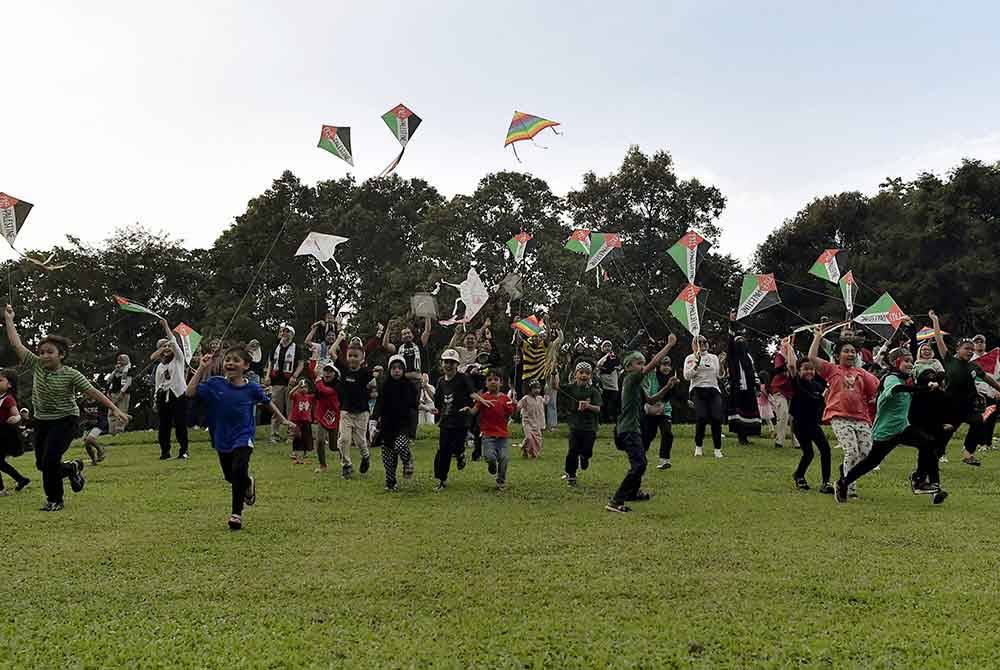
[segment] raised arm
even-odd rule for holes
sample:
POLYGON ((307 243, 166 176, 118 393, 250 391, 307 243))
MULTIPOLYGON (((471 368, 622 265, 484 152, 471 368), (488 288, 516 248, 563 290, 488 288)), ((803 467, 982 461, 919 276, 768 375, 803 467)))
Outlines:
POLYGON ((940 326, 939 320, 934 310, 930 310, 928 315, 931 320, 934 331, 934 335, 936 346, 941 357, 943 359, 947 357, 948 352, 940 326))
POLYGON ((656 369, 663 357, 675 346, 677 339, 673 333, 669 334, 667 342, 663 348, 658 352, 652 358, 642 369, 642 374, 646 374, 651 371, 656 369))
POLYGON ((318 321, 312 325, 305 338, 304 341, 307 347, 313 342, 318 328, 322 326, 325 327, 325 321, 318 321))
POLYGON ((797 358, 791 338, 786 338, 782 340, 781 347, 782 347, 781 352, 785 360, 785 366, 790 374, 793 376, 798 376, 798 363, 797 358))
POLYGON ((209 353, 203 355, 200 360, 200 364, 198 368, 192 376, 188 384, 186 391, 186 396, 192 398, 196 396, 198 386, 207 373, 213 362, 213 354, 209 353))
POLYGON ((466 328, 465 324, 459 324, 459 326, 455 328, 453 335, 449 343, 449 347, 452 348, 459 346, 462 342, 466 333, 466 328))
POLYGON ((396 354, 396 347, 390 342, 389 335, 389 329, 387 326, 384 330, 382 340, 382 346, 385 351, 390 355, 396 354))
POLYGON ((8 340, 17 355, 19 361, 23 361, 29 353, 28 349, 24 346, 21 340, 14 324, 14 311, 11 305, 6 305, 4 317, 8 340))
POLYGON ((816 326, 813 332, 813 338, 807 356, 817 370, 822 366, 822 360, 818 357, 820 344, 823 338, 822 324, 816 326))
POLYGON ((421 342, 422 346, 426 348, 428 344, 431 335, 432 325, 430 317, 425 317, 424 329, 421 335, 421 342))

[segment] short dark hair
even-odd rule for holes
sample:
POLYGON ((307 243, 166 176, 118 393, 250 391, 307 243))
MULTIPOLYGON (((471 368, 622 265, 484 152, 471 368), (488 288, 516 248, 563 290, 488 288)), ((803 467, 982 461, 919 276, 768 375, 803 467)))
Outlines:
POLYGON ((842 351, 845 346, 850 346, 857 351, 857 346, 855 341, 847 339, 840 339, 834 346, 833 350, 835 355, 840 355, 842 351))
POLYGON ((40 340, 38 344, 39 349, 44 345, 48 344, 53 346, 61 353, 63 357, 67 356, 72 344, 69 339, 58 335, 47 335, 40 340))
POLYGON ((8 369, 0 369, 0 377, 7 379, 10 388, 9 393, 16 401, 17 397, 18 372, 14 369, 6 368, 8 369))
POLYGON ((224 353, 223 358, 233 355, 238 357, 249 366, 252 364, 252 359, 245 345, 239 344, 227 348, 224 353))
POLYGON ((497 368, 490 368, 486 373, 485 378, 487 379, 495 377, 503 381, 504 377, 502 369, 497 368))

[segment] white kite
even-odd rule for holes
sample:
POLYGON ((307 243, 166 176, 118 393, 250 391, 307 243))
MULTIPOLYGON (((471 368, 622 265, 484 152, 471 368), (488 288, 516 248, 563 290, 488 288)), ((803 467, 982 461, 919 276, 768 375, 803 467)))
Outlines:
POLYGON ((348 238, 322 233, 310 232, 295 253, 296 256, 309 255, 316 259, 324 270, 329 271, 324 263, 332 260, 339 272, 340 270, 340 265, 334 257, 334 253, 338 245, 349 240, 348 238))
POLYGON ((455 301, 453 314, 451 318, 440 322, 441 325, 452 325, 458 323, 469 323, 486 303, 489 297, 488 291, 474 268, 470 268, 465 281, 458 285, 445 282, 440 282, 446 285, 456 287, 461 295, 455 301), (458 302, 465 304, 465 312, 463 316, 458 316, 458 302))

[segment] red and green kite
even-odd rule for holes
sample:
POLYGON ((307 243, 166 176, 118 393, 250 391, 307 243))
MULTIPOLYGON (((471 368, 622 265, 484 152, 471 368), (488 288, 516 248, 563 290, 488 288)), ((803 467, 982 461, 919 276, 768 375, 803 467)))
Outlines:
POLYGON ((896 303, 892 297, 886 292, 870 307, 864 312, 853 319, 853 321, 867 327, 885 340, 889 340, 896 332, 906 315, 896 303))
POLYGON ((504 147, 512 146, 515 157, 520 161, 514 143, 527 140, 532 140, 538 133, 547 128, 551 128, 554 134, 559 134, 554 127, 561 124, 557 122, 517 111, 515 111, 505 141, 504 147))
POLYGON ((689 229, 667 252, 682 270, 690 283, 694 282, 698 266, 712 245, 695 231, 689 229))
POLYGON ((586 271, 589 271, 595 268, 607 258, 614 257, 622 255, 622 245, 620 237, 617 233, 591 233, 589 255, 586 271))
POLYGON ((401 150, 398 156, 380 173, 380 177, 387 176, 395 170, 404 154, 407 145, 422 120, 403 104, 399 104, 381 116, 384 121, 401 145, 401 150))
POLYGON ((739 304, 736 317, 739 320, 781 303, 775 279, 773 274, 749 274, 744 276, 739 304))
POLYGON ((563 247, 575 253, 589 256, 591 245, 591 231, 588 229, 575 229, 563 247))
POLYGON ((706 304, 708 291, 691 283, 684 287, 669 308, 671 313, 696 338, 700 333, 702 320, 706 304))
POLYGON ((113 298, 121 310, 133 313, 154 316, 154 317, 161 318, 156 312, 145 306, 118 295, 114 295, 113 298))
POLYGON ((350 127, 340 127, 323 125, 321 131, 321 136, 319 142, 318 147, 326 150, 343 160, 353 167, 353 158, 351 150, 350 127))
POLYGON ((846 255, 844 251, 839 249, 826 249, 819 257, 809 271, 809 273, 829 282, 837 284, 843 273, 843 269, 846 265, 846 255))
POLYGON ((4 193, 0 192, 0 230, 7 241, 12 247, 33 205, 25 201, 17 199, 4 193))
POLYGON ((854 307, 854 303, 858 290, 858 285, 854 278, 852 271, 849 271, 839 279, 839 286, 840 286, 848 315, 853 315, 854 307))
POLYGON ((528 244, 532 239, 531 235, 522 230, 507 242, 507 247, 511 252, 516 264, 522 263, 528 244))

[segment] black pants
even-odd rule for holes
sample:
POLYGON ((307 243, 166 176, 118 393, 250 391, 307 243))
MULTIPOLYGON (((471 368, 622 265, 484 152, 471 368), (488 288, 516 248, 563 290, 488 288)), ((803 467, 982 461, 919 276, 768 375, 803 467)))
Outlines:
MULTIPOLYGON (((975 427, 974 443, 979 447, 987 447, 991 445, 997 422, 999 411, 993 411, 990 416, 975 427)), ((973 431, 973 427, 970 427, 970 432, 973 431)))
POLYGON ((710 426, 714 449, 721 449, 721 429, 723 417, 723 400, 721 392, 714 388, 694 388, 693 392, 696 416, 695 439, 695 445, 699 447, 703 445, 706 426, 710 426))
MULTIPOLYGON (((14 480, 15 484, 19 484, 27 479, 14 467, 14 466, 7 462, 7 456, 4 454, 0 454, 0 472, 8 475, 14 480)), ((2 476, 0 476, 0 490, 4 490, 4 485, 2 476)))
POLYGON ((920 480, 925 477, 933 484, 939 483, 938 457, 934 438, 915 426, 910 425, 901 433, 887 440, 873 442, 872 449, 866 457, 849 471, 845 477, 848 484, 852 483, 878 466, 891 451, 898 445, 915 446, 918 450, 918 463, 914 478, 920 480))
POLYGON ((434 477, 443 483, 447 481, 452 457, 460 457, 464 451, 467 429, 463 426, 442 427, 439 434, 439 446, 434 458, 434 477))
POLYGON ((620 394, 620 390, 604 389, 602 393, 601 423, 615 423, 619 412, 620 394))
POLYGON ((592 458, 593 452, 593 448, 596 438, 596 432, 570 429, 568 440, 568 450, 565 462, 565 473, 571 477, 575 477, 581 459, 588 459, 592 458))
POLYGON ((629 432, 616 434, 615 440, 617 448, 625 452, 629 461, 629 469, 612 499, 613 503, 620 504, 635 499, 640 489, 642 479, 647 466, 647 462, 640 434, 629 432))
POLYGON ((672 417, 661 415, 657 416, 651 415, 644 415, 642 418, 642 440, 644 449, 648 450, 658 431, 660 436, 659 458, 664 459, 670 459, 674 437, 672 433, 672 417))
POLYGON ((473 451, 472 456, 473 460, 479 460, 482 455, 482 437, 478 413, 473 418, 470 430, 473 437, 473 451))
POLYGON ((34 439, 34 447, 36 467, 42 474, 44 489, 48 502, 64 503, 64 493, 63 478, 75 473, 75 467, 70 463, 62 463, 62 456, 68 449, 78 429, 78 418, 72 416, 54 420, 36 420, 34 439))
POLYGON ((232 496, 232 514, 242 515, 246 493, 250 483, 249 466, 253 449, 249 446, 237 448, 225 453, 219 452, 219 459, 225 480, 231 484, 232 496))
POLYGON ((170 445, 171 427, 174 431, 182 455, 188 452, 188 399, 186 395, 175 397, 170 392, 164 393, 157 393, 157 409, 159 421, 158 430, 158 442, 161 450, 161 454, 169 456, 171 450, 170 445))
POLYGON ((826 483, 830 482, 831 472, 831 448, 822 427, 819 423, 809 423, 805 421, 795 420, 793 424, 793 432, 800 445, 802 452, 799 464, 794 473, 794 479, 804 478, 807 470, 814 458, 813 445, 819 451, 822 481, 826 483))

